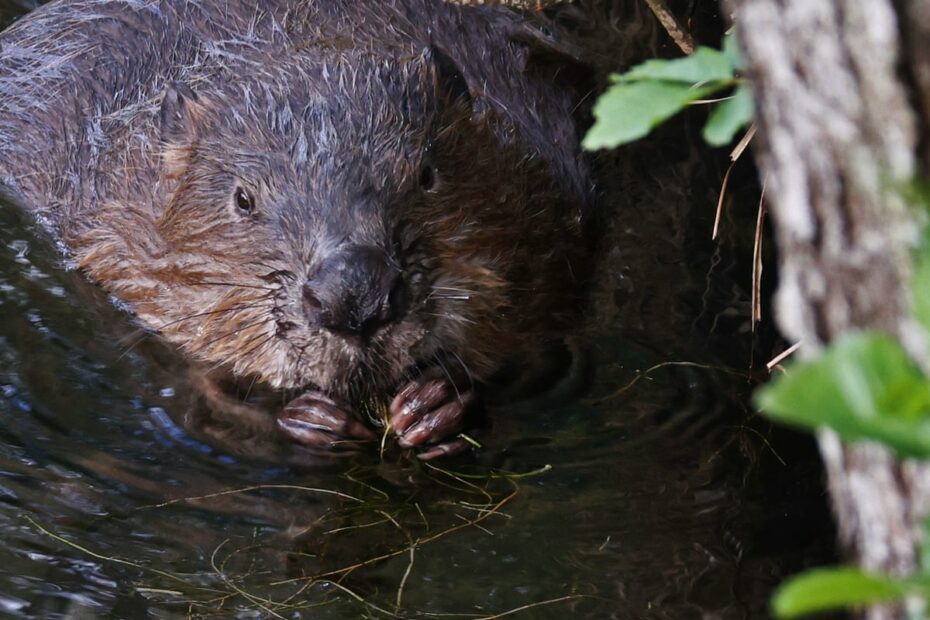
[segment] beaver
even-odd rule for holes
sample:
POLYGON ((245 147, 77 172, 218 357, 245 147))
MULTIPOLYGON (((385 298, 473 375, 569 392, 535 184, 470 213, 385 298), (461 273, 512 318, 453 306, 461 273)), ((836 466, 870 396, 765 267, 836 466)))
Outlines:
POLYGON ((578 57, 550 31, 506 7, 456 5, 438 0, 72 0, 56 0, 34 11, 0 34, 0 181, 52 233, 74 264, 113 295, 147 328, 202 361, 298 394, 277 416, 284 435, 309 448, 352 447, 374 433, 354 408, 366 398, 392 396, 386 418, 399 444, 426 459, 462 450, 467 444, 458 434, 482 384, 508 364, 526 357, 575 313, 577 263, 584 256, 583 221, 591 186, 572 115, 577 96, 565 84, 578 57))

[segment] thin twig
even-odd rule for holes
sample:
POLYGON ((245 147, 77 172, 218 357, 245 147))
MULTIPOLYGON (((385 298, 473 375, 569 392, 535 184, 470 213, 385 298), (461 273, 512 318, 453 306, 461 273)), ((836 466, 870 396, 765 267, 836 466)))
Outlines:
POLYGON ((799 341, 794 344, 784 351, 779 354, 766 364, 767 368, 770 372, 784 360, 800 348, 801 342, 799 341))
POLYGON ((495 620, 521 612, 530 609, 556 603, 583 598, 589 598, 585 595, 577 594, 579 595, 569 595, 529 604, 519 607, 510 610, 502 613, 486 616, 476 619, 477 620, 495 620))
POLYGON ((396 596, 395 607, 398 614, 401 608, 403 591, 407 581, 412 571, 415 559, 415 554, 416 546, 412 544, 409 549, 410 560, 399 584, 396 596))
POLYGON ((753 123, 740 140, 734 147, 730 154, 730 160, 736 162, 742 154, 756 133, 757 125, 753 123))
POLYGON ((712 235, 712 240, 716 240, 719 231, 719 227, 721 219, 724 200, 731 172, 735 164, 734 160, 727 169, 721 184, 717 205, 712 235))
POLYGON ((194 586, 187 580, 177 575, 138 563, 116 557, 108 556, 97 553, 85 547, 71 541, 51 531, 44 527, 29 516, 23 518, 42 534, 96 559, 132 567, 141 571, 145 571, 176 581, 200 591, 217 594, 225 594, 225 592, 217 589, 200 586, 194 586))
POLYGON ((335 580, 320 579, 313 582, 327 584, 335 588, 340 590, 352 598, 369 608, 391 618, 397 617, 395 614, 370 602, 361 596, 335 580))
POLYGON ((177 498, 157 504, 138 507, 137 510, 143 510, 155 508, 162 508, 175 504, 185 502, 193 502, 257 490, 287 490, 317 493, 334 496, 358 502, 362 502, 362 500, 353 496, 333 490, 296 485, 280 484, 269 484, 265 485, 258 485, 226 490, 199 496, 183 497, 177 498))
POLYGON ((765 182, 763 182, 759 203, 757 217, 753 255, 752 292, 752 303, 751 322, 752 330, 755 331, 755 326, 761 319, 761 299, 762 255, 763 229, 765 210, 765 182))
POLYGON ((746 425, 736 425, 734 426, 726 426, 721 428, 740 430, 738 431, 748 431, 757 435, 773 455, 783 466, 787 466, 786 462, 777 452, 766 437, 758 430, 746 425))
POLYGON ((213 551, 210 557, 210 563, 216 574, 225 584, 245 599, 257 606, 272 616, 281 620, 286 620, 283 616, 274 611, 271 607, 276 604, 274 601, 253 595, 239 587, 230 580, 223 569, 216 562, 216 558, 221 548, 229 542, 228 538, 219 544, 213 551))
POLYGON ((678 366, 698 368, 709 370, 714 370, 745 377, 752 379, 751 374, 725 367, 685 361, 672 361, 657 364, 636 375, 629 383, 608 395, 600 398, 586 401, 586 404, 590 404, 594 405, 613 400, 631 388, 642 379, 648 376, 654 371, 669 366, 678 366))
POLYGON ((419 547, 481 522, 497 512, 518 494, 518 490, 515 485, 514 491, 499 501, 486 513, 481 515, 470 521, 446 529, 435 534, 418 539, 412 544, 398 550, 388 552, 351 565, 317 574, 309 577, 300 577, 281 580, 271 583, 272 587, 297 582, 316 582, 327 577, 344 575, 359 568, 372 565, 408 552, 409 548, 414 545, 419 547))
POLYGON ((686 55, 692 54, 694 50, 694 42, 691 34, 684 30, 680 25, 675 17, 667 7, 665 0, 645 0, 647 4, 673 41, 686 55))

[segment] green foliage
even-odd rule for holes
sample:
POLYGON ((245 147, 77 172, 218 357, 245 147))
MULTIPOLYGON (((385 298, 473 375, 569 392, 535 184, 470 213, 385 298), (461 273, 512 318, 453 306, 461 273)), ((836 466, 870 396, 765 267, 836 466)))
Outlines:
MULTIPOLYGON (((858 332, 836 340, 817 359, 791 365, 788 373, 757 391, 756 402, 768 416, 785 423, 806 428, 830 427, 846 441, 869 440, 880 441, 903 457, 930 457, 930 380, 915 366, 897 341, 882 333, 858 332)), ((908 579, 866 574, 857 569, 842 567, 817 569, 798 575, 781 586, 772 599, 773 613, 780 618, 792 618, 816 612, 898 600, 909 594, 930 598, 930 547, 925 533, 920 575, 908 579)), ((930 286, 930 251, 924 246, 916 256, 915 281, 927 290, 915 292, 915 313, 920 312, 919 305, 930 303, 925 297, 930 286)))
MULTIPOLYGON (((816 359, 790 366, 789 373, 757 391, 756 402, 768 416, 783 423, 810 429, 830 427, 845 441, 875 440, 883 443, 903 457, 930 458, 930 379, 915 366, 899 343, 887 334, 865 332, 851 334, 834 342, 816 359)), ((653 128, 696 101, 732 88, 733 92, 712 110, 702 134, 709 145, 720 146, 731 142, 738 131, 752 121, 755 106, 750 89, 737 74, 745 67, 733 34, 724 38, 722 50, 701 47, 688 57, 671 60, 649 60, 620 75, 611 75, 611 86, 597 101, 593 110, 596 121, 583 140, 585 150, 616 147, 647 135, 653 128)), ((773 612, 780 618, 792 618, 806 614, 897 600, 912 594, 930 599, 930 531, 926 532, 921 556, 921 572, 911 579, 897 579, 844 567, 811 570, 785 582, 772 599, 773 612)), ((912 286, 914 316, 930 334, 930 226, 915 257, 912 286)), ((902 196, 911 202, 930 205, 930 201, 902 196)))
POLYGON ((896 600, 915 590, 915 584, 878 575, 867 574, 857 569, 843 567, 812 570, 791 579, 779 588, 772 600, 772 611, 777 618, 793 618, 811 613, 834 610, 896 600))
POLYGON ((711 88, 696 88, 685 82, 645 81, 641 82, 618 83, 600 98, 594 108, 594 114, 597 120, 583 140, 584 149, 607 148, 630 142, 645 136, 656 126, 679 111, 689 103, 712 92, 711 88))
POLYGON ((705 142, 713 146, 722 146, 731 142, 738 131, 752 120, 754 113, 754 102, 750 88, 745 85, 740 85, 734 92, 732 96, 719 104, 712 112, 702 132, 705 142))
POLYGON ((724 52, 705 47, 699 47, 691 55, 671 60, 648 60, 633 68, 625 74, 612 76, 612 81, 616 83, 643 81, 668 81, 684 83, 690 85, 703 83, 726 82, 734 80, 734 69, 731 59, 724 52))
MULTIPOLYGON (((881 442, 902 457, 930 458, 930 379, 913 363, 897 340, 885 334, 863 332, 851 334, 834 342, 814 360, 791 365, 787 374, 757 391, 756 402, 767 415, 785 423, 807 428, 830 427, 846 441, 872 440, 881 442)), ((929 519, 924 525, 921 545, 918 551, 919 567, 915 575, 903 579, 864 573, 854 568, 836 567, 808 571, 784 583, 772 599, 773 612, 780 618, 791 618, 816 612, 899 600, 912 595, 930 601, 930 523, 929 519)), ((915 207, 914 220, 923 226, 922 240, 912 255, 911 295, 913 316, 930 335, 930 186, 916 181, 897 188, 901 197, 915 207)))
POLYGON ((856 333, 837 340, 816 360, 792 366, 789 373, 759 390, 756 396, 757 404, 770 417, 785 423, 812 429, 828 425, 847 441, 870 439, 883 442, 902 456, 930 457, 930 381, 915 367, 899 344, 887 335, 872 333, 856 333))
POLYGON ((753 103, 751 92, 735 74, 742 65, 734 35, 730 34, 724 40, 722 51, 700 46, 691 56, 670 60, 649 60, 621 74, 611 76, 612 86, 598 99, 593 111, 596 121, 582 142, 585 149, 610 148, 633 141, 646 135, 655 127, 695 101, 736 86, 735 92, 716 107, 704 129, 704 138, 710 145, 719 146, 730 142, 737 131, 751 121, 753 113, 753 103))
POLYGON ((736 71, 741 71, 745 69, 745 64, 739 49, 737 39, 734 32, 732 32, 723 38, 723 46, 722 50, 724 55, 728 58, 731 65, 736 71))

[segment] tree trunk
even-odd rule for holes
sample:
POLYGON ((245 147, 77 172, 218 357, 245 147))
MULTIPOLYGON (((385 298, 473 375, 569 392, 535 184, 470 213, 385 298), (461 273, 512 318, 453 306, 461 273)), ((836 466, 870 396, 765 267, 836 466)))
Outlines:
MULTIPOLYGON (((839 335, 858 328, 880 329, 895 333, 924 371, 930 371, 925 334, 911 318, 908 288, 911 250, 920 230, 901 195, 903 187, 926 168, 925 141, 930 106, 930 3, 920 0, 725 0, 734 14, 757 102, 759 129, 756 150, 776 231, 780 261, 780 286, 776 301, 776 317, 788 339, 802 341, 801 354, 810 356, 839 335)), ((843 547, 863 568, 905 574, 915 569, 921 521, 930 506, 930 467, 927 463, 896 462, 882 446, 871 444, 843 445, 827 430, 819 438, 843 547)), ((899 610, 879 607, 868 612, 869 618, 895 618, 899 610)))

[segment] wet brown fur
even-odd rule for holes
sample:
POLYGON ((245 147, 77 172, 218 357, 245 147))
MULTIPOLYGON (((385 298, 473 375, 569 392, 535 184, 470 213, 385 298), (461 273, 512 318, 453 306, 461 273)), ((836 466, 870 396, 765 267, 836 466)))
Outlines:
POLYGON ((577 287, 572 269, 578 258, 587 178, 576 144, 570 98, 551 81, 529 77, 525 66, 533 50, 526 40, 543 37, 507 9, 448 6, 436 0, 396 0, 392 2, 270 2, 258 9, 250 3, 162 0, 150 14, 130 0, 85 0, 50 4, 0 36, 0 178, 26 198, 74 258, 78 266, 128 306, 144 324, 199 359, 285 388, 312 386, 347 397, 397 388, 420 365, 441 365, 480 381, 533 349, 572 315, 577 287), (397 264, 411 292, 404 317, 377 332, 368 347, 359 347, 305 321, 300 287, 325 257, 348 242, 379 247, 397 264), (161 101, 177 80, 197 94, 180 103, 177 127, 160 123, 161 101), (100 79, 99 58, 122 38, 141 66, 117 67, 100 79), (468 98, 447 87, 437 53, 448 54, 468 86, 468 98), (256 196, 256 214, 244 217, 231 200, 236 187, 246 187, 256 196), (437 187, 425 192, 418 185, 421 168, 429 163, 437 169, 437 187), (71 67, 67 72, 48 67, 50 57, 71 67), (118 39, 101 44, 93 38, 106 35, 118 39), (39 137, 44 123, 54 127, 39 137))

